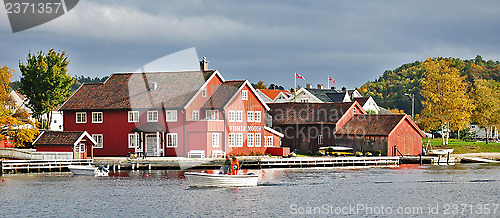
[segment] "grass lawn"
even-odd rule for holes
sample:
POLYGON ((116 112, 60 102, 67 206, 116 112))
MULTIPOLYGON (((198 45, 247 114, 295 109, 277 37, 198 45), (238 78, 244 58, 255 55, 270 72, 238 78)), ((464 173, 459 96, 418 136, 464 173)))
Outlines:
MULTIPOLYGON (((455 154, 471 153, 494 152, 500 152, 500 143, 493 143, 491 142, 487 144, 484 142, 468 142, 460 140, 454 139, 449 139, 449 144, 444 146, 442 144, 442 139, 440 138, 438 139, 430 139, 431 144, 433 149, 449 148, 453 148, 455 154)), ((427 144, 429 139, 425 138, 424 137, 423 142, 425 148, 427 144)))

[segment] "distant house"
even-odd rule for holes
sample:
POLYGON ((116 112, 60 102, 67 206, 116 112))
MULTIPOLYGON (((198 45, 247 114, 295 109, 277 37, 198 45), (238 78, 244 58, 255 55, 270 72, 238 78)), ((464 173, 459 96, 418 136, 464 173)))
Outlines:
POLYGON ((362 115, 356 115, 348 122, 335 132, 336 145, 350 147, 354 148, 355 151, 369 152, 381 151, 382 155, 392 156, 407 155, 417 155, 422 153, 422 137, 426 136, 411 119, 408 115, 393 114, 389 115, 372 115, 364 114, 362 115))
POLYGON ((490 139, 498 140, 499 138, 499 133, 497 127, 493 126, 492 126, 485 128, 480 128, 479 125, 475 124, 471 124, 470 126, 469 124, 470 130, 474 133, 472 137, 476 139, 480 139, 483 140, 487 138, 490 139))
POLYGON ((331 146, 335 145, 335 132, 352 118, 355 114, 365 114, 364 109, 356 102, 326 103, 304 103, 306 102, 296 103, 291 102, 289 103, 279 103, 269 104, 271 109, 269 112, 273 118, 273 128, 278 131, 284 134, 282 147, 291 147, 291 150, 296 150, 300 153, 310 154, 314 154, 323 146, 331 146))
POLYGON ((290 99, 291 93, 287 90, 265 89, 256 89, 257 92, 262 99, 267 103, 276 103, 288 101, 287 100, 289 97, 290 99))
POLYGON ((269 108, 247 80, 228 81, 217 70, 206 70, 206 62, 202 61, 202 71, 172 72, 125 73, 112 74, 106 82, 95 84, 83 84, 59 109, 64 112, 64 129, 71 131, 88 131, 97 142, 94 151, 96 156, 124 156, 128 153, 144 153, 148 156, 189 156, 193 154, 201 156, 235 155, 257 153, 265 154, 270 147, 279 149, 281 134, 265 126, 263 116, 269 108))
POLYGON ((36 147, 36 152, 73 152, 73 159, 86 159, 93 158, 93 148, 96 144, 96 141, 85 131, 75 131, 71 132, 67 131, 43 131, 32 144, 36 147))

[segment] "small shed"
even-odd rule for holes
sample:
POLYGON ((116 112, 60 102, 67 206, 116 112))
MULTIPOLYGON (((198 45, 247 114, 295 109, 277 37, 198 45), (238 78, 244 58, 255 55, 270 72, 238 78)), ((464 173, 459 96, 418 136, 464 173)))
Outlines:
POLYGON ((421 154, 422 150, 422 139, 425 135, 411 119, 408 115, 397 114, 371 115, 364 114, 362 115, 356 115, 343 126, 335 132, 336 140, 336 145, 342 146, 351 147, 356 151, 367 152, 372 152, 381 151, 381 155, 394 156, 404 155, 404 156, 421 154))
POLYGON ((97 144, 95 140, 85 131, 43 131, 32 144, 35 146, 37 152, 73 152, 73 159, 84 159, 93 158, 93 147, 97 144))

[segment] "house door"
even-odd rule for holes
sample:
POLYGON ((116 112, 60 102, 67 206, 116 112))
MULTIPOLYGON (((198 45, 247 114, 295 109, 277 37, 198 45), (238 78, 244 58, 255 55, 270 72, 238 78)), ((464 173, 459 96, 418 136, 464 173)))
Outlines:
POLYGON ((73 151, 74 149, 74 159, 80 159, 80 145, 75 145, 73 151))
POLYGON ((146 154, 149 156, 161 156, 161 152, 160 147, 159 138, 157 134, 146 134, 146 146, 145 144, 146 150, 146 154))

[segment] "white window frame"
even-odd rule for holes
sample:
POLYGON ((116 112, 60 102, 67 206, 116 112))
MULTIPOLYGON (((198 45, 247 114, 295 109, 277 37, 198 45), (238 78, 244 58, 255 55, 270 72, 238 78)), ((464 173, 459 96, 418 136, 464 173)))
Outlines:
POLYGON ((192 120, 200 120, 199 111, 200 110, 193 110, 192 113, 192 120))
POLYGON ((228 122, 235 122, 235 111, 233 110, 229 110, 228 113, 228 122))
POLYGON ((236 147, 243 147, 243 133, 236 133, 236 147))
POLYGON ((80 143, 79 146, 80 147, 79 152, 81 153, 85 153, 86 148, 86 144, 84 143, 80 143))
POLYGON ((323 135, 318 135, 318 145, 322 145, 324 143, 323 140, 323 135))
POLYGON ((166 110, 165 112, 166 122, 177 122, 177 110, 166 110))
POLYGON ((243 111, 241 110, 239 110, 235 112, 235 121, 238 122, 243 122, 243 111))
POLYGON ((92 138, 96 141, 96 145, 93 146, 93 148, 103 148, 103 134, 92 134, 92 138))
POLYGON ((135 149, 139 146, 139 135, 135 133, 129 133, 128 136, 128 148, 135 149))
POLYGON ((134 123, 139 122, 139 115, 140 117, 139 111, 128 111, 128 122, 130 123, 134 123))
POLYGON ((254 147, 254 134, 252 133, 247 133, 247 147, 254 147))
POLYGON ((87 123, 87 113, 85 112, 76 112, 76 123, 87 123), (82 119, 79 119, 80 118, 82 119))
POLYGON ((235 138, 235 133, 229 133, 228 136, 228 146, 231 147, 235 147, 235 140, 236 136, 235 138))
POLYGON ((262 115, 261 111, 256 111, 254 112, 255 116, 254 122, 262 122, 262 115))
POLYGON ((206 114, 206 119, 209 120, 218 120, 218 111, 216 110, 207 110, 205 116, 206 114), (210 118, 212 117, 208 115, 212 113, 214 113, 214 115, 213 119, 210 118))
POLYGON ((207 88, 203 88, 201 92, 202 97, 207 97, 207 88))
POLYGON ((273 144, 273 137, 271 136, 266 136, 265 139, 266 139, 265 146, 268 147, 274 147, 273 144))
POLYGON ((92 123, 103 123, 103 112, 92 112, 92 123), (100 116, 100 120, 99 118, 100 116))
POLYGON ((254 137, 255 143, 255 147, 261 147, 262 137, 261 133, 255 133, 255 139, 254 137))
POLYGON ((178 137, 177 133, 167 133, 166 136, 166 147, 170 148, 175 147, 179 146, 178 145, 178 137), (172 141, 172 142, 169 141, 173 140, 172 141))
POLYGON ((147 111, 147 122, 158 122, 158 111, 147 111), (152 114, 156 114, 155 118, 154 116, 153 118, 152 114), (154 118, 156 119, 153 119, 154 118))
POLYGON ((247 111, 247 122, 254 122, 254 111, 247 111))
POLYGON ((212 147, 220 147, 220 135, 222 134, 218 133, 212 133, 212 147))
POLYGON ((248 100, 248 90, 242 90, 242 100, 248 100))

